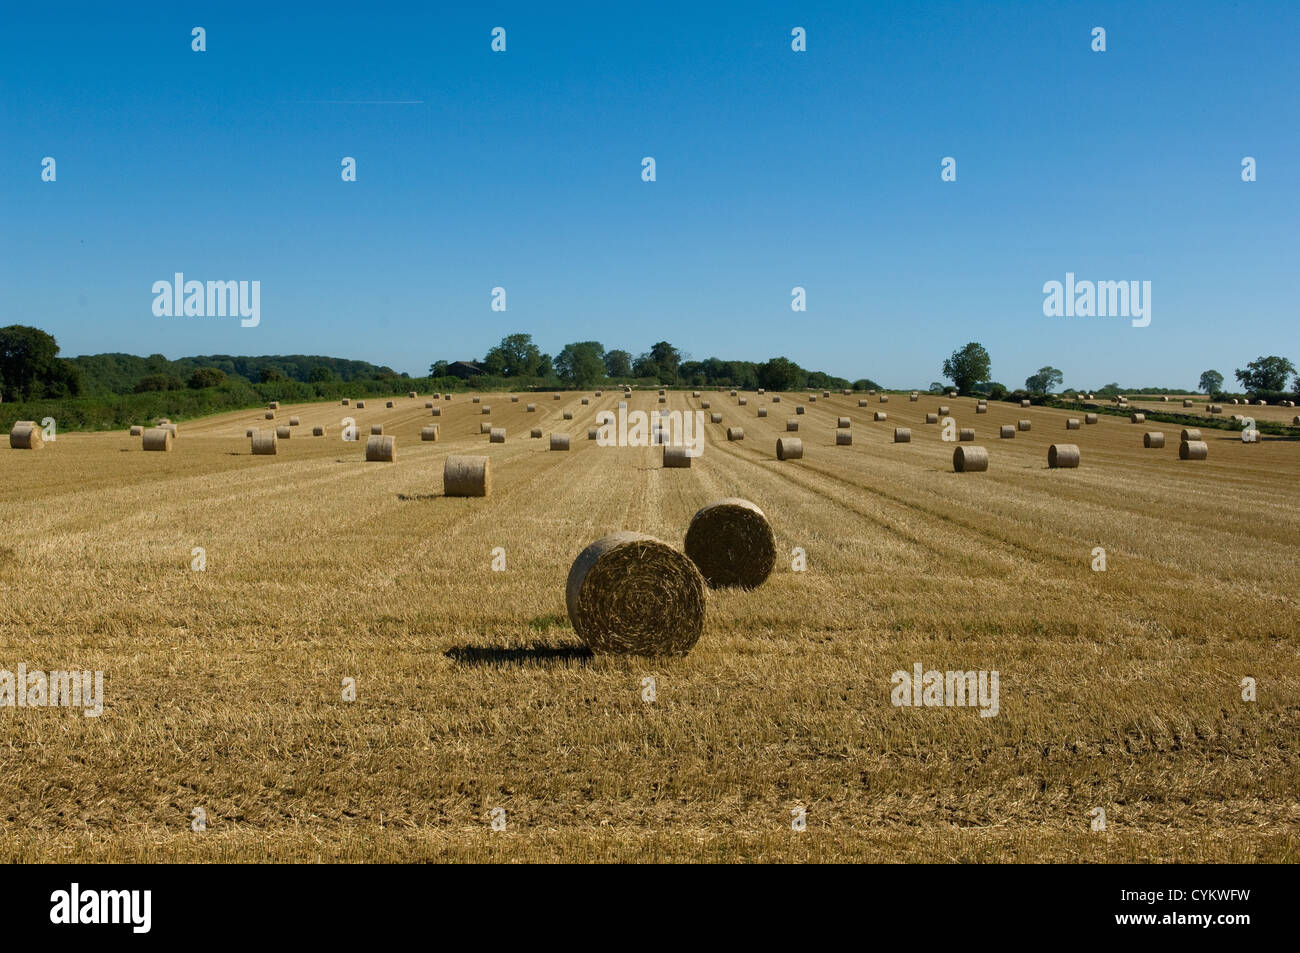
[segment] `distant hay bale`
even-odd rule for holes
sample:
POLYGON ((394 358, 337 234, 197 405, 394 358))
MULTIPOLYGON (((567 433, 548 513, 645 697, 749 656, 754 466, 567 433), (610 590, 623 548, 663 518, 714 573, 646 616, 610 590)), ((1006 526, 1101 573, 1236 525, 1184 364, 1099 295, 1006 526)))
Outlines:
POLYGON ((1256 406, 1267 406, 1267 401, 1263 399, 1256 400, 1256 406))
POLYGON ((1298 416, 1293 417, 1292 424, 1294 426, 1300 426, 1300 415, 1296 415, 1298 416))
POLYGON ((1073 444, 1053 444, 1049 447, 1048 456, 1048 464, 1050 468, 1078 468, 1080 460, 1080 451, 1078 446, 1073 444))
POLYGON ((425 409, 433 409, 435 406, 432 401, 425 401, 425 409))
POLYGON ((152 428, 144 431, 142 435, 142 446, 145 451, 171 451, 173 439, 172 431, 164 428, 152 428))
POLYGON ((269 420, 275 420, 275 412, 269 410, 264 413, 264 419, 269 420))
POLYGON ((953 465, 954 471, 959 473, 968 472, 987 472, 989 460, 987 449, 980 446, 959 446, 954 450, 953 459, 953 465))
POLYGON ((926 413, 925 418, 925 424, 938 424, 938 413, 926 413))
POLYGON ((695 645, 703 631, 706 581, 690 558, 663 542, 641 533, 621 532, 605 536, 586 547, 575 560, 568 575, 565 593, 566 607, 576 635, 594 652, 631 654, 647 656, 684 655, 695 645))
POLYGON ((1239 403, 1238 399, 1234 398, 1230 400, 1233 405, 1237 405, 1239 403))
MULTIPOLYGON (((737 391, 733 389, 734 390, 730 390, 729 395, 733 397, 737 396, 737 391)), ((661 390, 659 393, 662 395, 665 392, 661 390)))
POLYGON ((738 400, 738 406, 747 406, 747 397, 740 397, 738 400))
POLYGON ((1186 408, 1194 406, 1194 401, 1190 399, 1184 399, 1182 403, 1182 407, 1186 408))
POLYGON ((10 448, 15 449, 43 449, 45 441, 43 431, 34 421, 16 421, 10 431, 10 448))
POLYGON ((177 426, 169 421, 157 425, 162 429, 168 430, 174 438, 178 437, 178 431, 177 426))
POLYGON ((948 395, 950 398, 954 398, 958 397, 958 392, 956 391, 950 391, 949 390, 948 395))
POLYGON ((840 416, 837 420, 837 427, 841 429, 851 429, 851 418, 844 416, 840 416))
POLYGON ((711 408, 711 402, 707 400, 703 400, 701 403, 701 409, 707 410, 711 408))
POLYGON ((1023 408, 1027 408, 1031 406, 1031 401, 1028 399, 1022 399, 1020 402, 1020 406, 1023 408))
POLYGON ((906 443, 911 442, 911 431, 907 428, 895 428, 894 433, 894 443, 906 443))
POLYGON ((490 459, 485 456, 461 455, 449 455, 444 462, 443 492, 445 497, 487 497, 491 490, 491 478, 490 459))
POLYGON ((324 426, 313 426, 313 436, 318 437, 322 437, 326 435, 326 432, 324 426))
POLYGON ((383 424, 376 424, 371 426, 370 431, 370 435, 383 435, 383 424))
POLYGON ((885 394, 881 394, 879 397, 879 403, 885 403, 889 402, 889 395, 885 394))
POLYGON ((1090 425, 1099 423, 1099 415, 1096 413, 1086 413, 1084 419, 1085 423, 1090 425))
POLYGON ((805 407, 802 405, 798 405, 795 409, 796 415, 805 415, 805 407))
POLYGON ((1168 402, 1169 399, 1168 396, 1162 396, 1161 399, 1162 402, 1168 402))
POLYGON ((341 400, 341 406, 349 406, 350 402, 350 398, 345 398, 341 400))
POLYGON ((505 428, 493 427, 489 431, 490 443, 505 443, 507 433, 505 428))
POLYGON ((818 398, 814 395, 809 395, 808 398, 808 402, 816 402, 818 398))
POLYGON ((757 417, 764 418, 768 416, 768 409, 765 407, 760 407, 757 411, 757 417))
POLYGON ((693 391, 692 393, 692 397, 697 399, 701 397, 701 392, 699 391, 693 391))
POLYGON ((355 405, 357 409, 365 409, 365 401, 357 401, 356 405, 355 405))
POLYGON ((535 413, 537 408, 535 403, 528 403, 526 406, 526 413, 535 413))
POLYGON ((587 431, 587 440, 598 440, 599 432, 598 428, 589 428, 587 431))
POLYGON ((373 435, 368 438, 365 453, 365 461, 378 462, 395 462, 396 452, 395 436, 373 435))
POLYGON ((479 396, 475 396, 473 397, 472 398, 472 403, 476 404, 481 403, 481 399, 479 396))
POLYGON ((664 445, 663 449, 662 464, 664 468, 690 468, 692 459, 687 447, 679 447, 664 445))
POLYGON ((561 400, 561 395, 557 393, 553 395, 553 401, 557 401, 561 400))
POLYGON ((277 455, 277 434, 273 431, 258 431, 253 432, 251 436, 251 450, 253 455, 277 455))
POLYGON ((1015 437, 1016 431, 1015 427, 1008 425, 1001 425, 999 434, 1001 439, 1012 439, 1015 437))
POLYGON ((797 418, 787 418, 786 425, 786 432, 797 432, 799 429, 799 422, 797 418))
POLYGON ((950 405, 940 405, 938 409, 938 415, 943 416, 950 414, 950 405))
POLYGON ((131 436, 142 436, 143 432, 143 427, 139 425, 134 425, 130 427, 129 434, 131 436))
POLYGON ((666 397, 657 397, 657 402, 661 404, 667 403, 666 402, 666 397))
POLYGON ((764 395, 765 393, 765 389, 760 387, 759 389, 758 387, 756 393, 759 395, 764 395))
POLYGON ((1180 443, 1179 455, 1180 460, 1205 460, 1208 456, 1208 444, 1204 441, 1189 441, 1185 440, 1180 443))
POLYGON ((1180 441, 1185 442, 1190 442, 1201 441, 1203 438, 1200 429, 1196 428, 1186 428, 1181 431, 1180 436, 1180 441))
POLYGON ((573 420, 573 413, 570 411, 564 411, 562 415, 564 420, 573 420))
POLYGON ((728 441, 739 441, 744 439, 744 430, 740 427, 729 427, 727 430, 727 437, 728 441))
POLYGON ((786 437, 777 439, 776 451, 778 460, 790 460, 801 459, 803 456, 803 446, 801 438, 794 438, 786 437))
POLYGON ((292 432, 289 426, 281 425, 276 428, 275 432, 278 439, 283 440, 289 440, 292 432))
POLYGON ((411 399, 415 399, 419 396, 416 391, 410 391, 407 396, 411 399))
POLYGON ((771 398, 773 403, 780 403, 781 399, 780 395, 775 395, 771 398))
POLYGON ((909 402, 915 402, 919 401, 919 394, 914 393, 909 396, 909 402))
POLYGON ((537 439, 542 437, 543 433, 541 427, 533 427, 530 432, 530 438, 537 439))
POLYGON ((827 390, 822 392, 822 396, 825 398, 829 398, 832 394, 827 390))
POLYGON ((858 407, 860 408, 867 407, 869 404, 868 400, 864 399, 858 399, 858 407))
POLYGON ((393 401, 387 401, 386 404, 386 408, 391 409, 395 406, 393 401))
POLYGON ((581 400, 581 405, 585 406, 589 405, 589 398, 583 397, 581 400))
POLYGON ((1027 419, 1022 419, 1017 421, 1017 429, 1022 432, 1030 432, 1033 423, 1027 419))
POLYGON ((492 425, 490 421, 484 421, 480 423, 480 434, 490 434, 492 429, 492 425))
POLYGON ((836 431, 835 437, 837 446, 846 446, 852 444, 852 431, 840 429, 836 431))
POLYGON ((986 414, 988 409, 987 404, 981 403, 976 406, 976 414, 986 414))
POLYGON ((594 391, 594 397, 600 397, 604 394, 602 390, 598 390, 594 391))
POLYGON ((964 442, 973 442, 976 438, 975 430, 972 428, 963 428, 959 430, 958 437, 959 441, 964 442))
POLYGON ((273 410, 278 410, 280 407, 280 402, 276 401, 273 401, 268 404, 268 409, 273 410))
POLYGON ((296 416, 291 416, 289 420, 289 426, 293 427, 300 426, 300 418, 296 416))
POLYGON ((1076 430, 1081 428, 1081 421, 1077 418, 1069 418, 1066 422, 1066 426, 1067 430, 1076 430))
POLYGON ((490 415, 493 409, 488 405, 483 405, 481 408, 481 415, 490 415))
POLYGON ((1145 422, 1145 413, 1135 412, 1130 415, 1130 423, 1141 423, 1145 422))
POLYGON ((879 411, 874 413, 873 418, 875 422, 879 422, 887 420, 887 413, 879 411))
POLYGON ((771 574, 776 562, 776 546, 774 534, 764 512, 751 502, 740 498, 726 498, 706 505, 695 514, 687 530, 684 546, 685 553, 698 569, 706 584, 712 588, 736 587, 751 590, 763 584, 771 574))
MULTIPOLYGON (((658 396, 663 396, 666 394, 666 390, 662 388, 658 390, 658 396)), ((733 390, 731 393, 732 396, 735 396, 736 392, 733 390)))
POLYGON ((1165 443, 1165 437, 1163 432, 1146 432, 1144 435, 1144 448, 1151 449, 1159 449, 1164 447, 1165 443))
POLYGON ((1212 414, 1222 414, 1222 406, 1217 404, 1207 405, 1207 411, 1212 414))
POLYGON ((563 434, 551 433, 549 444, 552 451, 568 451, 570 447, 570 438, 568 434, 563 434))
POLYGON ((438 425, 430 425, 421 428, 421 441, 438 441, 439 429, 438 425))
POLYGON ((434 406, 431 411, 431 416, 436 417, 441 417, 441 407, 437 406, 434 406))
POLYGON ((442 399, 445 401, 452 401, 452 394, 448 393, 444 394, 442 399))

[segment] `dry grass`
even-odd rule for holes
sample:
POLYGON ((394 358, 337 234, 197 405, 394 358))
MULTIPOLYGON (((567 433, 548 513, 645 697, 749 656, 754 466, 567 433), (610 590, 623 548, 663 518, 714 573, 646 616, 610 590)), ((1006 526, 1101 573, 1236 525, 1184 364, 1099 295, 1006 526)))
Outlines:
MULTIPOLYGON (((1084 452, 1080 470, 1048 470, 1045 455, 1070 412, 991 403, 980 433, 1029 415, 1034 430, 991 445, 988 473, 952 474, 952 445, 921 422, 938 401, 901 402, 890 421, 914 429, 911 444, 892 444, 892 428, 864 428, 851 447, 834 447, 834 425, 856 399, 837 395, 808 405, 799 464, 778 464, 771 452, 785 420, 750 418, 745 442, 727 442, 723 426, 706 425, 707 448, 689 470, 662 471, 659 447, 615 449, 580 440, 566 453, 548 453, 544 440, 488 445, 478 436, 479 408, 466 400, 445 404, 439 443, 418 441, 427 410, 285 406, 332 437, 286 443, 276 457, 252 457, 244 433, 261 411, 190 421, 171 454, 146 453, 127 434, 63 434, 42 453, 0 452, 1 585, 32 594, 0 607, 0 667, 104 669, 107 701, 98 720, 70 710, 1 708, 0 858, 26 860, 558 860, 1211 861, 1296 860, 1300 816, 1300 442, 1207 431, 1210 459, 1180 464, 1176 447, 1146 451, 1128 421, 1110 416, 1071 435, 1084 452), (703 637, 687 658, 652 661, 588 656, 567 622, 563 587, 572 560, 590 540, 619 529, 646 532, 678 545, 699 506, 727 495, 754 500, 777 534, 777 570, 760 590, 711 592, 703 637), (931 669, 999 669, 1001 713, 890 706, 890 673, 919 661, 931 669), (443 457, 468 451, 492 458, 493 495, 483 500, 440 495, 443 457), (346 414, 364 435, 379 417, 404 450, 392 466, 367 466, 363 443, 337 439, 346 414), (1090 833, 1088 810, 1105 807, 1109 831, 1090 833), (790 831, 792 807, 808 807, 808 831, 790 831), (1090 571, 1092 547, 1107 548, 1108 572, 1090 571), (1241 677, 1258 679, 1258 701, 1240 700, 1241 677), (207 810, 209 831, 189 831, 193 807, 207 810), (206 548, 207 572, 189 570, 192 547, 206 548), (792 548, 807 550, 808 571, 791 572, 792 548), (507 810, 507 831, 490 831, 489 811, 507 810), (357 701, 340 699, 343 678, 357 679, 357 701), (641 700, 643 677, 657 679, 655 703, 641 700), (492 572, 493 548, 505 548, 507 571, 492 572)), ((556 430, 566 409, 586 428, 622 394, 579 405, 579 394, 540 404, 535 415, 495 394, 497 426, 556 430)), ((975 423, 974 401, 946 398, 959 424, 975 423)), ((632 409, 658 408, 655 395, 627 396, 632 409)), ((699 404, 674 392, 669 407, 699 404)))

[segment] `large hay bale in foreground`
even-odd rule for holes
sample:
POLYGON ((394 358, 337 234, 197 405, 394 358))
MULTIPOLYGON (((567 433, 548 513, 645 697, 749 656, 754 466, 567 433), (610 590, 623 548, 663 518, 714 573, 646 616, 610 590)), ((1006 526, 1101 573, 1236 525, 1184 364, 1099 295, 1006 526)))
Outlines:
POLYGON ((769 577, 775 564, 776 554, 775 537, 768 521, 760 508, 750 501, 739 498, 726 498, 706 505, 695 514, 686 533, 684 550, 711 588, 736 587, 747 589, 757 588, 769 577))
POLYGON ((846 446, 852 444, 852 430, 841 430, 836 431, 835 437, 837 446, 846 446))
POLYGON ((438 441, 439 429, 438 425, 429 425, 421 428, 421 441, 438 441))
POLYGON ((142 438, 142 446, 145 451, 161 451, 168 452, 172 450, 173 435, 170 430, 163 428, 151 428, 144 431, 142 438))
POLYGON ((744 430, 740 427, 729 427, 727 430, 727 437, 728 441, 738 441, 744 439, 744 430))
POLYGON ((692 460, 687 448, 664 445, 662 459, 663 468, 690 468, 692 460))
POLYGON ((251 450, 253 455, 277 455, 277 437, 274 431, 259 431, 254 432, 251 439, 251 450))
POLYGON ((549 447, 551 451, 568 451, 570 448, 570 438, 568 434, 560 434, 554 433, 550 435, 549 447))
POLYGON ((42 429, 33 421, 16 421, 10 431, 10 448, 15 449, 44 449, 44 435, 42 429))
POLYGON ((1053 444, 1049 447, 1048 456, 1048 464, 1050 468, 1078 468, 1080 460, 1080 451, 1078 445, 1068 444, 1053 444))
POLYGON ((911 432, 909 428, 895 428, 894 433, 894 443, 904 443, 911 442, 911 432))
POLYGON ((1164 432, 1148 432, 1144 434, 1144 448, 1151 449, 1159 449, 1164 447, 1165 443, 1164 432))
POLYGON ((444 463, 444 495, 448 497, 485 497, 490 494, 491 486, 490 459, 485 456, 461 455, 452 455, 447 457, 444 463))
POLYGON ((568 575, 565 594, 567 610, 576 634, 593 651, 655 656, 687 653, 696 643, 703 631, 706 582, 690 558, 661 541, 641 533, 619 532, 598 539, 583 550, 575 560, 568 575))
POLYGON ((1186 428, 1181 431, 1180 436, 1180 440, 1186 442, 1199 441, 1203 440, 1201 432, 1198 428, 1186 428))
POLYGON ((386 436, 380 435, 371 435, 367 441, 365 455, 366 461, 375 462, 395 462, 396 452, 395 437, 391 435, 386 436))
POLYGON ((1185 441, 1180 442, 1179 455, 1180 460, 1205 460, 1208 456, 1208 444, 1204 441, 1185 441))
POLYGON ((490 429, 489 437, 490 443, 505 443, 507 434, 506 428, 501 428, 495 427, 490 429))
POLYGON ((788 460, 801 459, 803 456, 803 446, 801 438, 791 438, 787 437, 777 439, 776 451, 778 460, 788 460))
POLYGON ((976 446, 964 447, 960 446, 954 450, 953 459, 953 465, 954 471, 959 473, 968 472, 987 472, 989 460, 988 452, 984 447, 976 446))

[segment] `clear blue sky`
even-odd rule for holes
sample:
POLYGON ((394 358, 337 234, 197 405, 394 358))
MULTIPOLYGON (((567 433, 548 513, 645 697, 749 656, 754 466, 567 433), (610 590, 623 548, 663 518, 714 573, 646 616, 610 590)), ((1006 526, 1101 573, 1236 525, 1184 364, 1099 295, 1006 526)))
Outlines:
POLYGON ((1067 386, 1158 384, 1191 387, 1208 366, 1226 375, 1263 353, 1300 358, 1297 290, 1300 213, 1300 3, 1173 3, 607 4, 464 4, 460 8, 314 3, 292 13, 230 4, 9 4, 0 37, 0 323, 32 323, 56 335, 65 353, 315 353, 363 359, 422 375, 433 360, 479 357, 507 332, 530 331, 545 352, 587 338, 637 353, 666 338, 691 356, 761 360, 782 353, 806 367, 910 388, 938 379, 942 357, 971 339, 989 348, 994 378, 1013 386, 1046 362, 1063 369, 1067 386), (260 280, 262 321, 256 329, 227 318, 155 318, 151 285, 179 270, 189 278, 260 280), (1083 279, 1152 281, 1152 324, 1142 329, 1121 318, 1044 318, 1042 285, 1070 270, 1083 279), (790 289, 807 288, 808 312, 791 313, 790 289), (357 158, 358 182, 340 181, 341 157, 357 158), (957 182, 940 182, 941 157, 957 158, 957 182), (508 312, 490 311, 490 290, 507 288, 508 312), (191 27, 206 28, 208 52, 191 52, 191 27), (1242 183, 1240 161, 1255 156, 1259 181, 1242 183), (641 158, 656 157, 658 181, 641 182, 641 158), (490 30, 507 29, 507 52, 490 52, 490 30), (42 157, 56 157, 57 182, 40 181, 42 157), (1107 29, 1107 52, 1090 50, 1092 27, 1107 29), (807 29, 807 53, 790 50, 794 26, 807 29))

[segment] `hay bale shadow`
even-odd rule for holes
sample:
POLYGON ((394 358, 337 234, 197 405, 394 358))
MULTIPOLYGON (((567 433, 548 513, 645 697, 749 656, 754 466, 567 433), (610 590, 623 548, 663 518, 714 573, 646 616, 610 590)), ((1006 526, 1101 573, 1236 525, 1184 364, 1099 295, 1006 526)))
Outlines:
POLYGON ((569 665, 575 663, 587 664, 594 656, 588 647, 580 645, 556 645, 548 643, 534 643, 526 647, 514 647, 495 645, 466 645, 453 647, 445 653, 446 657, 463 665, 496 667, 569 665))

